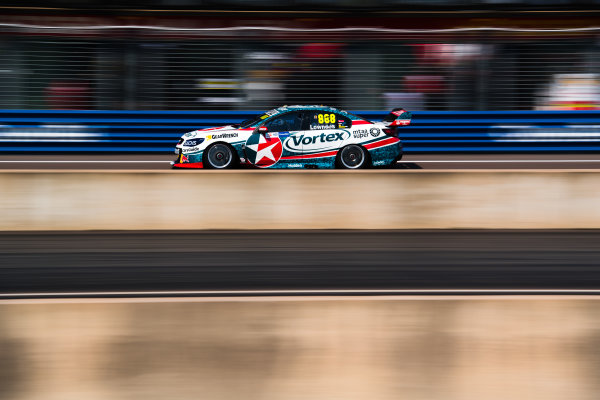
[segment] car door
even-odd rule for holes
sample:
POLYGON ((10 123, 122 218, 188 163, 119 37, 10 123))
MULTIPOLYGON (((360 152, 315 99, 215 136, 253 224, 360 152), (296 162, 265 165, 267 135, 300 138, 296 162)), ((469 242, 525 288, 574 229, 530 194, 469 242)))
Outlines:
POLYGON ((308 121, 307 126, 308 130, 302 133, 302 151, 304 155, 311 155, 315 157, 330 157, 350 139, 350 133, 348 129, 351 125, 350 119, 340 114, 324 110, 315 110, 309 112, 307 116, 308 121))
POLYGON ((246 144, 246 155, 249 162, 259 167, 269 167, 273 166, 280 160, 282 156, 301 155, 301 148, 299 145, 297 151, 284 145, 284 143, 295 142, 302 143, 296 137, 301 134, 304 121, 304 113, 297 111, 292 111, 270 118, 263 126, 267 127, 267 131, 263 133, 256 132, 251 135, 246 144))

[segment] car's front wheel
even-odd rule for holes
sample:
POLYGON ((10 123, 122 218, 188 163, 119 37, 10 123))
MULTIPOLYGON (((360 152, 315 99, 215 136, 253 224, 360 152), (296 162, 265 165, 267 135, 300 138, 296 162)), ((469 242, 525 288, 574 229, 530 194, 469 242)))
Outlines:
POLYGON ((232 168, 235 164, 234 154, 232 148, 226 144, 222 143, 217 143, 212 145, 205 151, 203 160, 205 168, 214 169, 221 169, 232 168))
POLYGON ((337 164, 339 168, 350 169, 354 169, 365 168, 368 163, 368 156, 364 148, 357 145, 352 144, 347 146, 346 146, 339 151, 337 160, 337 164))

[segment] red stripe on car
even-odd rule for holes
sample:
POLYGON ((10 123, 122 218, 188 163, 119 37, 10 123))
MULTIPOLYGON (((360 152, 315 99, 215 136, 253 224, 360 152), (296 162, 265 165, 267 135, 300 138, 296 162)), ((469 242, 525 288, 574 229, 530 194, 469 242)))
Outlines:
POLYGON ((400 141, 399 139, 394 137, 389 137, 391 138, 386 138, 377 142, 370 143, 365 145, 364 147, 368 149, 373 149, 377 148, 396 143, 400 141))
POLYGON ((283 157, 280 159, 285 160, 308 159, 312 158, 316 158, 334 156, 337 154, 337 150, 335 151, 331 151, 319 153, 310 154, 297 156, 289 156, 283 157))

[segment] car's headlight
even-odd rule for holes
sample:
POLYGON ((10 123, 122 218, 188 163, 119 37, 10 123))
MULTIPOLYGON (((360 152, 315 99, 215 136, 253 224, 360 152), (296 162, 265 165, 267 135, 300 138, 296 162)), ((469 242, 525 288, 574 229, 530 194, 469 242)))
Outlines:
POLYGON ((193 139, 190 139, 185 141, 183 144, 184 147, 191 147, 196 146, 200 144, 204 141, 204 138, 197 138, 193 139))

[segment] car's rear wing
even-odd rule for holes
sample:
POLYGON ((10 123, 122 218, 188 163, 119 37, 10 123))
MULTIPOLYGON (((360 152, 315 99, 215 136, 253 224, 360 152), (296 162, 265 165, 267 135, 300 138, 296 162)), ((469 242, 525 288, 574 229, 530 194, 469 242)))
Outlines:
POLYGON ((394 127, 405 126, 410 125, 412 116, 412 114, 402 108, 395 108, 381 121, 389 127, 394 127))

